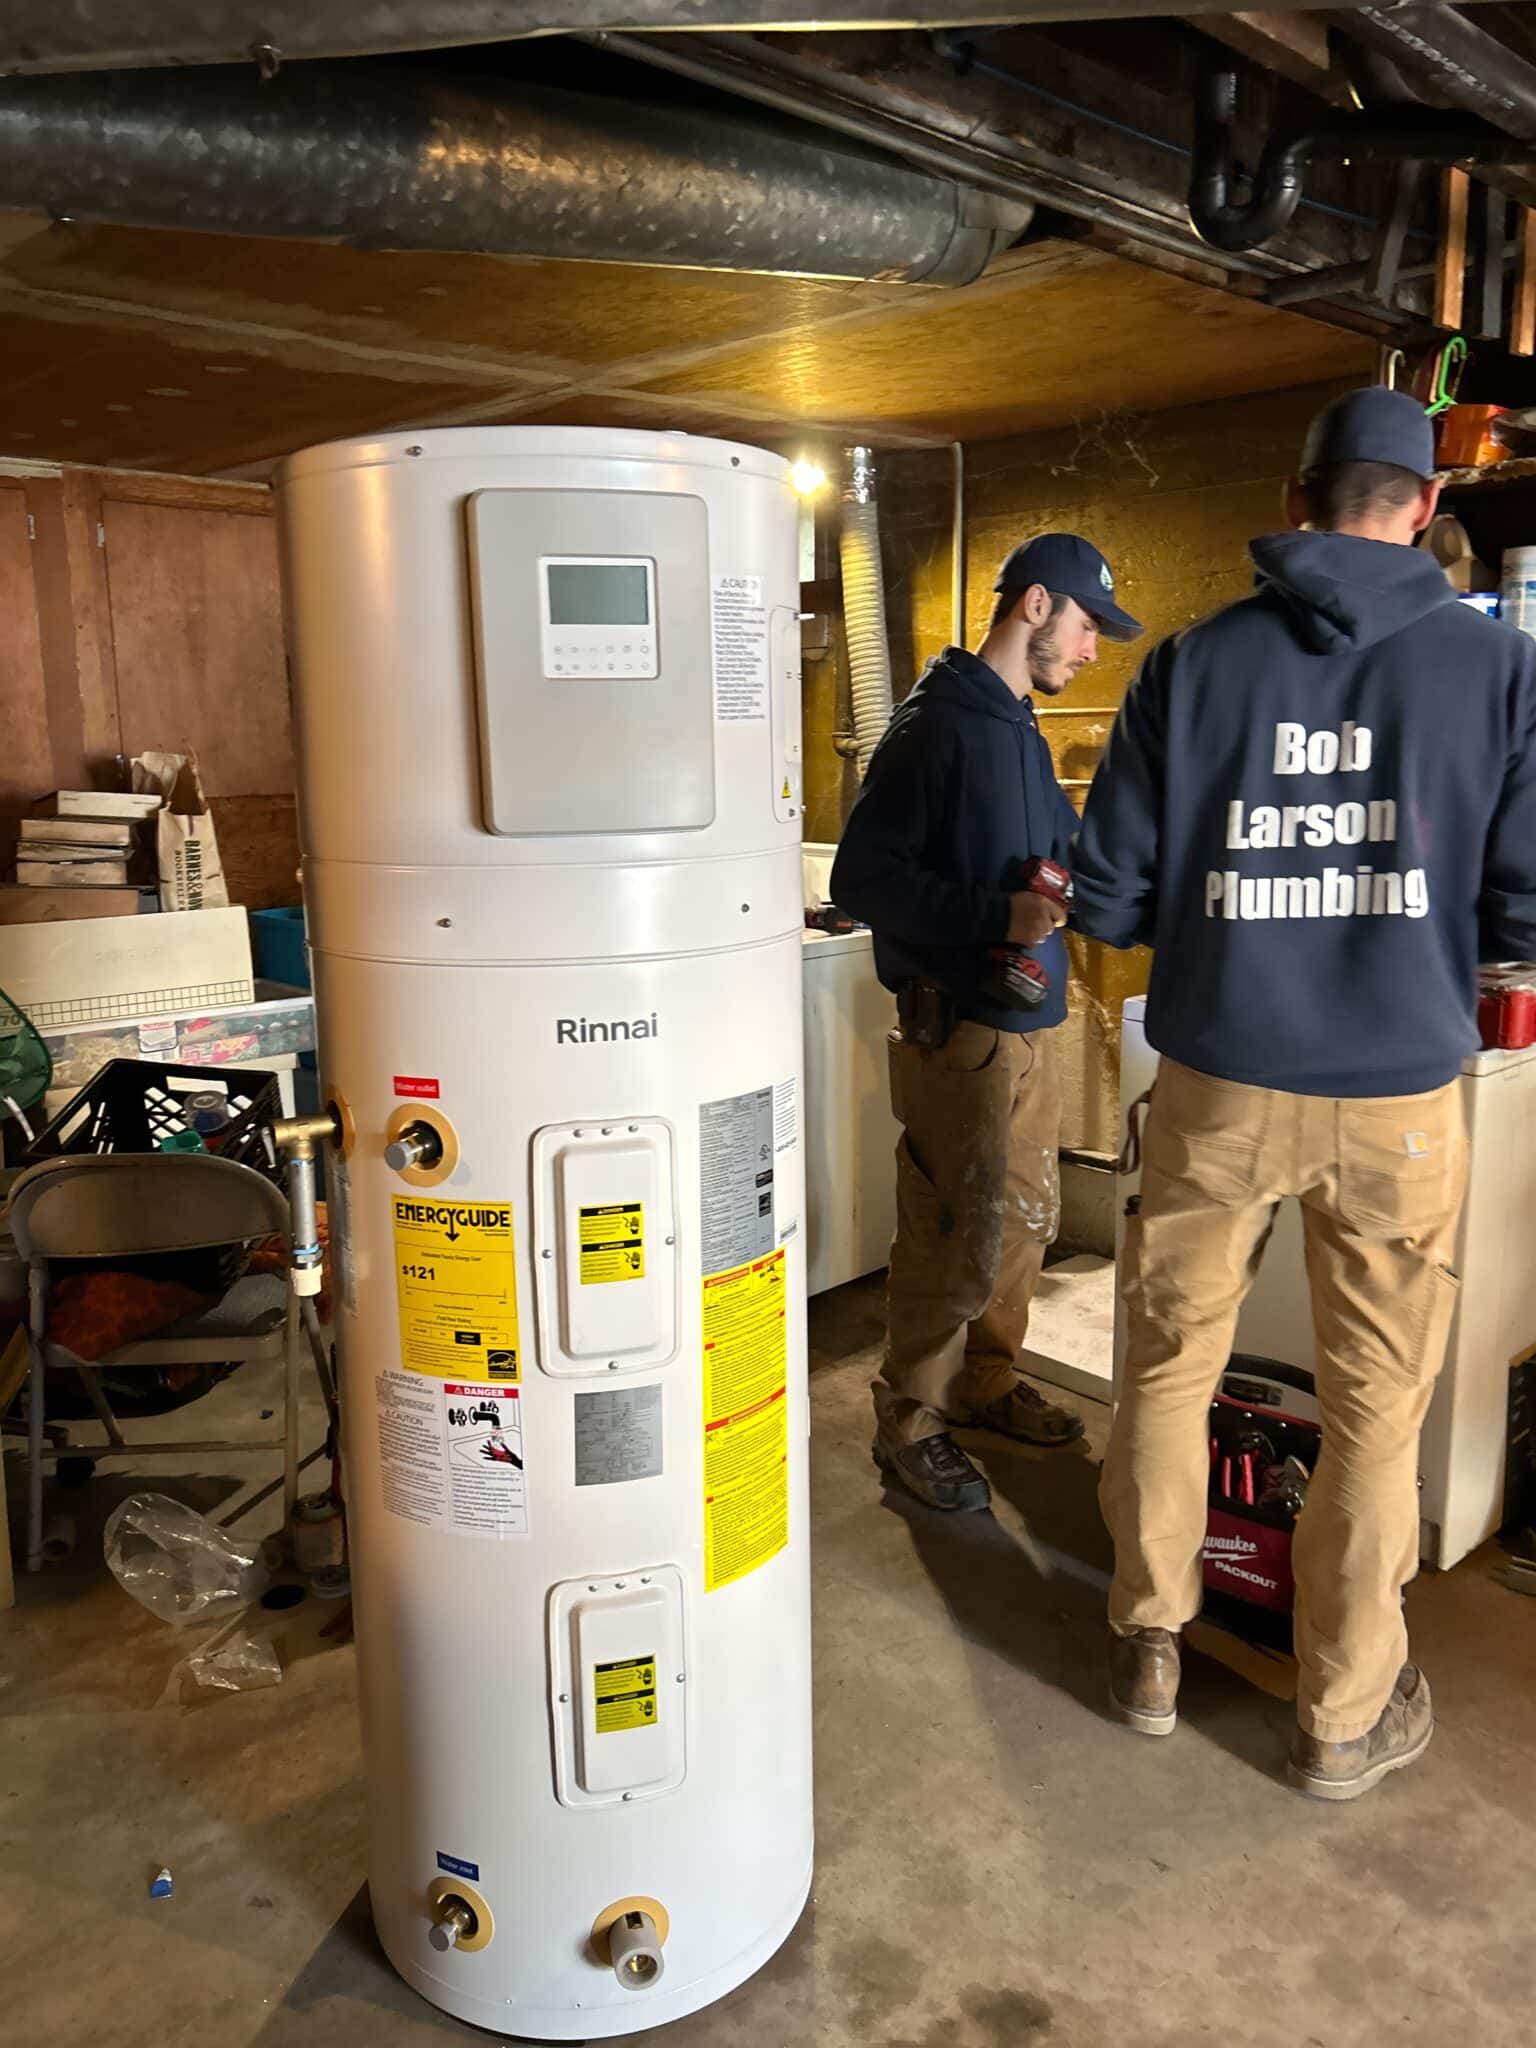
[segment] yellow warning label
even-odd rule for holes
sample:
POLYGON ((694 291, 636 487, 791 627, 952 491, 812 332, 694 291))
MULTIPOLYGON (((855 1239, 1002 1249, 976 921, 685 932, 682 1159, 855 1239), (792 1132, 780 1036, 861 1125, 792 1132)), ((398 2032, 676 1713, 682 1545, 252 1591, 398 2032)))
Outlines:
POLYGON ((786 1546, 788 1534, 786 1263, 782 1248, 763 1259, 707 1278, 703 1284, 705 1527, 705 1588, 711 1592, 751 1573, 786 1546))
POLYGON ((600 1285, 642 1279, 645 1273, 643 1204, 635 1203, 580 1208, 579 1215, 579 1252, 581 1285, 600 1285))
POLYGON ((594 1708, 596 1732, 600 1734, 653 1726, 658 1718, 655 1659, 649 1657, 594 1665, 594 1708))
POLYGON ((392 1206, 402 1364, 409 1370, 444 1379, 515 1382, 521 1378, 512 1204, 491 1202, 453 1203, 421 1197, 392 1197, 392 1206))

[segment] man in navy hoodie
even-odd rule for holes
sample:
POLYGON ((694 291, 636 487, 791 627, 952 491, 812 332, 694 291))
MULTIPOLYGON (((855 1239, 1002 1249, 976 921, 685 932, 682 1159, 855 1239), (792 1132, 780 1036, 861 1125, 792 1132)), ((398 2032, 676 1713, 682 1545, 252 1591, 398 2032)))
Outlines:
POLYGON ((892 1105, 905 1130, 898 1151, 898 1221, 889 1274, 887 1351, 875 1392, 877 1463, 925 1504, 948 1512, 986 1509, 988 1482, 948 1433, 958 1421, 1034 1444, 1066 1445, 1082 1435, 1082 1422, 1029 1387, 1017 1370, 1032 1296, 1059 1219, 1059 1095, 1052 1031, 1065 1017, 1066 960, 1059 907, 1024 885, 1032 856, 1064 861, 1078 822, 1034 718, 1030 691, 1056 696, 1096 654, 1098 633, 1129 640, 1142 629, 1117 606, 1109 565, 1084 539, 1051 533, 1015 549, 999 571, 994 619, 978 653, 952 646, 931 662, 877 747, 843 837, 829 885, 836 904, 872 926, 878 975, 897 996, 900 1027, 890 1047, 892 1105), (1032 949, 1048 980, 1046 1001, 1033 1012, 1003 998, 988 949, 1008 943, 1032 949))
POLYGON ((1351 1799, 1422 1754, 1433 1729, 1429 1684, 1408 1658, 1401 1594, 1418 1561, 1417 1442, 1456 1304, 1455 1246, 1467 1164, 1458 1068, 1475 1046, 1478 960, 1536 955, 1536 644, 1458 603, 1438 564, 1413 546, 1437 506, 1432 428, 1411 397, 1376 387, 1336 401, 1313 422, 1287 508, 1299 531, 1256 541, 1257 592, 1154 649, 1126 699, 1090 794, 1075 859, 1079 926, 1114 946, 1155 946, 1146 1029, 1163 1058, 1146 1120, 1141 1207, 1127 1238, 1128 1353, 1100 1496, 1117 1552, 1110 1604, 1112 1701, 1121 1720, 1158 1736, 1175 1727, 1179 1630, 1199 1610, 1208 1471, 1207 1411, 1280 1200, 1301 1199, 1324 1443, 1295 1539, 1298 1722, 1289 1777, 1313 1797, 1351 1799))

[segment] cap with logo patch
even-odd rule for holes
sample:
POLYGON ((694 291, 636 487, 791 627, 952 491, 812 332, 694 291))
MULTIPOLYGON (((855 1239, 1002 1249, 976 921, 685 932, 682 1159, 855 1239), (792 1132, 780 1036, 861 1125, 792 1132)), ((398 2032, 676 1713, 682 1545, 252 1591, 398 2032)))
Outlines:
POLYGON ((1117 641, 1130 641, 1142 634, 1144 627, 1116 604, 1113 573, 1101 553, 1078 535, 1048 532, 1020 545, 1004 560, 993 587, 997 594, 1017 596, 1035 584, 1055 595, 1071 597, 1093 617, 1104 636, 1117 641))

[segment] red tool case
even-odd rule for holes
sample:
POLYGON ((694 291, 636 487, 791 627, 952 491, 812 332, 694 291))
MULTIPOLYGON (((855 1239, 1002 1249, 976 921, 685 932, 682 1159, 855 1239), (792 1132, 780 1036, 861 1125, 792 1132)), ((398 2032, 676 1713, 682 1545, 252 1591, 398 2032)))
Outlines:
POLYGON ((1321 1448, 1321 1420, 1311 1373, 1267 1358, 1233 1354, 1209 1412, 1210 1470, 1204 1562, 1205 1615, 1268 1646, 1290 1649, 1294 1588, 1291 1555, 1296 1519, 1321 1448))

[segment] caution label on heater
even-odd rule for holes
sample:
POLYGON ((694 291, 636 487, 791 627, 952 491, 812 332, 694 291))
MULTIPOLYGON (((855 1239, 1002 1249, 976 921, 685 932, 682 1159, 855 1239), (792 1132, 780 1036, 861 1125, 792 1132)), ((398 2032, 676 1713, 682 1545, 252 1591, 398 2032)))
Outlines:
POLYGON ((407 1370, 444 1379, 513 1382, 521 1378, 512 1204, 491 1202, 460 1203, 396 1196, 392 1206, 402 1364, 407 1370))
POLYGON ((788 1537, 786 1254, 781 1249, 757 1261, 710 1276, 703 1282, 705 1559, 705 1590, 711 1592, 750 1574, 785 1547, 788 1537))
POLYGON ((643 1279, 645 1275, 644 1214, 642 1203, 582 1207, 579 1212, 579 1265, 581 1285, 601 1285, 643 1279))
POLYGON ((594 1665, 594 1708, 596 1733, 601 1734, 654 1726, 658 1718, 655 1658, 649 1657, 594 1665))

